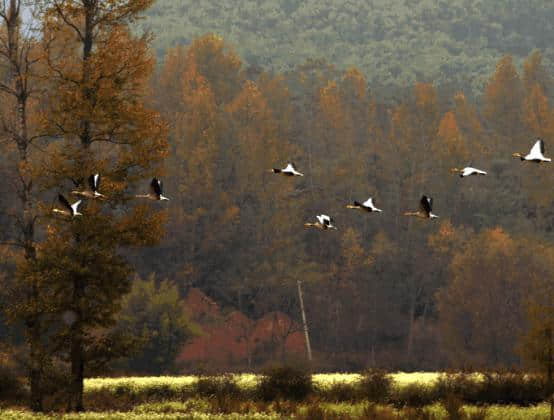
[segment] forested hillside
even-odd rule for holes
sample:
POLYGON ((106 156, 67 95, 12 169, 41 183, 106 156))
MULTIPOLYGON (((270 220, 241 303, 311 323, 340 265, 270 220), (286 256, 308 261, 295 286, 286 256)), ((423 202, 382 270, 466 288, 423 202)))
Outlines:
MULTIPOLYGON (((166 240, 137 261, 140 271, 174 279, 184 294, 197 287, 228 311, 237 310, 254 321, 273 311, 281 311, 301 323, 297 281, 303 281, 307 314, 314 350, 321 366, 333 369, 359 369, 366 365, 411 369, 435 369, 448 366, 490 366, 520 364, 522 359, 516 343, 521 343, 528 327, 528 302, 553 297, 554 174, 552 164, 530 165, 512 158, 512 152, 526 152, 540 135, 551 151, 554 139, 554 111, 548 98, 552 93, 552 75, 538 52, 530 54, 519 69, 510 55, 499 59, 475 105, 463 92, 437 88, 434 83, 417 83, 402 90, 397 104, 388 104, 369 87, 365 74, 357 69, 339 71, 322 61, 310 61, 282 75, 251 70, 224 38, 210 35, 169 51, 154 86, 156 106, 170 125, 171 153, 167 160, 166 190, 171 194, 166 240), (405 211, 416 210, 422 193, 432 196, 438 220, 430 221, 404 217, 405 211), (302 227, 322 212, 335 218, 338 231, 312 231, 302 227), (368 214, 344 208, 353 200, 365 201, 370 195, 384 212, 368 214), (305 177, 283 178, 267 171, 293 160, 305 177), (486 177, 461 178, 449 169, 469 165, 489 171, 486 177)), ((272 361, 275 349, 259 346, 253 349, 255 365, 272 361)), ((246 359, 232 363, 230 367, 248 363, 246 359)))
POLYGON ((249 2, 116 0, 114 8, 69 0, 44 7, 39 35, 26 37, 18 31, 18 19, 3 18, 10 31, 0 31, 0 175, 7 181, 0 184, 0 351, 20 356, 35 396, 47 385, 71 377, 72 406, 82 409, 83 377, 116 371, 123 374, 218 370, 253 370, 288 360, 305 361, 301 290, 312 347, 314 370, 357 371, 370 367, 406 370, 551 366, 554 343, 554 164, 522 161, 515 153, 527 154, 538 138, 544 139, 546 157, 554 157, 554 95, 551 39, 553 6, 537 1, 370 2, 249 2), (423 194, 431 196, 437 220, 405 216, 418 209, 423 194), (337 231, 305 228, 321 212, 333 216, 337 231), (156 35, 158 62, 146 36, 138 36, 130 27, 146 12, 140 24, 156 35), (294 161, 303 177, 284 177, 271 171, 294 161), (369 213, 345 207, 371 198, 382 213, 369 213), (461 177, 453 169, 470 165, 488 172, 486 176, 461 177))
POLYGON ((511 54, 517 64, 535 49, 541 49, 546 67, 554 64, 554 6, 552 2, 541 0, 447 0, 354 0, 346 2, 338 0, 242 0, 223 2, 214 0, 158 0, 147 13, 147 17, 139 23, 140 30, 150 30, 155 36, 154 45, 161 59, 168 48, 180 44, 185 45, 208 32, 219 34, 236 47, 238 53, 247 65, 257 65, 269 70, 284 71, 311 58, 323 58, 341 70, 353 66, 363 71, 371 85, 382 87, 383 92, 390 95, 390 86, 404 86, 417 81, 432 81, 437 85, 470 86, 472 90, 465 94, 477 93, 493 70, 496 61, 504 54, 511 54))

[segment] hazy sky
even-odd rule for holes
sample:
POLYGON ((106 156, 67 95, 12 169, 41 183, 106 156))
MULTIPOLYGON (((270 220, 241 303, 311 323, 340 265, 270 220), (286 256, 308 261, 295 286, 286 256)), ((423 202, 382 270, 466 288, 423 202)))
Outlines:
MULTIPOLYGON (((24 27, 28 27, 33 21, 32 15, 31 12, 31 8, 32 7, 23 5, 22 8, 22 20, 24 27)), ((32 4, 32 2, 31 2, 27 4, 32 4)))

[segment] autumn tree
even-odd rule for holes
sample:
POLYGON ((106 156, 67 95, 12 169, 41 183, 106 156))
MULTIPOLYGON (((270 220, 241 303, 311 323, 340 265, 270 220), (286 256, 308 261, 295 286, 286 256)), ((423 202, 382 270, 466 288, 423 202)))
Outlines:
POLYGON ((554 263, 554 247, 547 243, 540 243, 536 245, 539 251, 532 256, 533 266, 538 268, 530 273, 529 280, 532 284, 530 292, 523 302, 527 317, 527 328, 519 339, 519 352, 530 365, 545 374, 548 392, 550 393, 551 419, 554 415, 554 278, 552 274, 554 263))
POLYGON ((432 225, 421 226, 417 221, 408 220, 406 224, 402 223, 403 219, 400 215, 405 210, 403 202, 416 202, 424 194, 433 196, 435 189, 441 178, 431 176, 433 166, 430 157, 436 149, 437 135, 440 121, 439 104, 436 88, 431 83, 417 83, 409 100, 396 106, 391 113, 391 128, 390 137, 396 148, 392 156, 411 156, 405 164, 395 166, 393 178, 396 207, 397 232, 395 233, 405 245, 401 255, 404 287, 404 306, 407 313, 407 333, 405 343, 405 360, 411 361, 413 354, 416 322, 422 306, 424 307, 429 300, 432 285, 436 278, 430 275, 425 249, 419 246, 432 225))
MULTIPOLYGON (((87 366, 91 366, 92 358, 107 340, 115 315, 120 308, 122 296, 130 290, 130 275, 132 268, 120 249, 156 243, 163 231, 163 214, 157 207, 134 203, 128 199, 139 180, 141 191, 148 187, 148 177, 159 173, 161 163, 166 153, 166 129, 157 112, 147 107, 144 100, 154 63, 148 48, 149 37, 134 37, 127 26, 152 4, 152 0, 117 0, 106 2, 95 0, 55 0, 48 3, 44 11, 43 42, 51 91, 42 123, 48 134, 58 140, 50 147, 43 169, 45 176, 41 187, 46 190, 63 191, 81 187, 90 174, 98 172, 102 178, 101 189, 108 198, 107 202, 89 201, 82 206, 83 216, 72 220, 51 218, 45 243, 37 257, 37 266, 59 292, 57 304, 65 323, 56 338, 67 345, 66 355, 71 364, 70 409, 83 411, 83 381, 87 366)), ((106 344, 102 360, 110 360, 110 347, 106 344)))
MULTIPOLYGON (((25 32, 22 28, 23 1, 17 0, 4 1, 0 4, 0 18, 3 26, 0 30, 0 64, 3 75, 0 85, 2 137, 7 140, 8 147, 3 151, 7 172, 6 178, 14 181, 7 183, 9 196, 16 197, 15 201, 6 200, 12 207, 8 213, 10 220, 2 222, 13 227, 6 230, 8 236, 7 242, 15 251, 15 259, 19 266, 34 263, 36 257, 37 199, 35 163, 38 155, 30 147, 39 142, 41 137, 37 126, 37 101, 40 97, 39 71, 41 54, 38 43, 30 29, 25 32)), ((39 279, 23 276, 19 269, 17 280, 9 290, 9 304, 5 306, 8 317, 13 322, 21 322, 25 328, 25 335, 29 350, 29 376, 31 407, 34 411, 41 411, 43 395, 41 390, 42 374, 42 360, 45 355, 41 341, 43 337, 44 319, 43 292, 39 279)))
POLYGON ((549 103, 549 97, 552 91, 552 80, 542 63, 542 55, 537 50, 528 57, 523 66, 523 81, 525 89, 524 112, 524 121, 526 126, 535 137, 548 138, 554 134, 554 112, 549 103))
POLYGON ((437 296, 443 344, 451 361, 459 366, 486 367, 515 364, 519 362, 514 345, 526 330, 525 300, 534 287, 529 279, 540 278, 552 278, 551 265, 545 264, 541 257, 547 256, 544 249, 525 238, 513 237, 500 228, 496 228, 484 231, 469 240, 466 247, 454 252, 450 268, 452 280, 440 290, 437 296))
POLYGON ((439 149, 436 153, 443 156, 451 158, 458 158, 458 160, 467 160, 469 153, 469 151, 457 121, 455 111, 448 111, 442 118, 439 124, 438 135, 444 142, 439 149))
POLYGON ((340 351, 346 351, 345 347, 341 349, 343 343, 355 341, 355 335, 361 333, 359 327, 365 314, 353 308, 359 308, 366 297, 358 293, 364 282, 372 282, 376 280, 365 275, 374 262, 362 245, 361 234, 351 227, 346 229, 342 235, 340 244, 341 250, 341 257, 337 262, 338 269, 336 275, 331 281, 334 285, 328 289, 334 298, 329 301, 330 316, 329 329, 335 337, 334 347, 340 351), (354 325, 356 328, 348 328, 348 325, 354 325), (354 303, 346 306, 345 302, 354 303))
POLYGON ((523 86, 519 75, 512 61, 512 56, 504 56, 497 62, 495 74, 490 79, 485 89, 484 102, 484 116, 492 123, 499 133, 505 136, 517 136, 521 131, 523 100, 523 86))
POLYGON ((548 95, 551 94, 552 84, 552 76, 549 74, 542 61, 542 55, 540 51, 536 50, 531 53, 523 63, 523 76, 522 78, 526 92, 530 92, 534 86, 538 85, 543 92, 548 95))

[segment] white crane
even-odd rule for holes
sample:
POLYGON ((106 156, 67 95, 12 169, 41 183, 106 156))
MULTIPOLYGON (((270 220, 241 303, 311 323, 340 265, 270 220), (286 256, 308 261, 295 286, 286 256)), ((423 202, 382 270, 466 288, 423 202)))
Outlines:
POLYGON ((311 227, 323 230, 331 229, 338 230, 336 226, 332 223, 334 223, 334 219, 331 217, 327 215, 323 214, 316 216, 317 220, 317 222, 313 223, 309 223, 309 222, 304 224, 305 227, 311 227))
POLYGON ((365 211, 370 212, 382 212, 382 210, 377 208, 374 206, 372 198, 370 197, 369 199, 362 203, 355 201, 351 204, 347 205, 346 208, 352 209, 356 209, 365 211))
POLYGON ((529 161, 538 163, 547 162, 551 162, 551 158, 544 157, 545 150, 544 141, 541 139, 537 139, 536 143, 533 146, 528 155, 524 155, 520 153, 513 153, 511 157, 519 158, 523 161, 529 161))
POLYGON ((296 165, 293 163, 288 163, 286 167, 283 169, 279 169, 273 168, 271 171, 272 173, 279 174, 286 176, 305 176, 296 169, 296 165))
POLYGON ((470 167, 466 167, 462 169, 454 168, 451 169, 451 172, 455 173, 459 173, 459 176, 463 178, 463 177, 467 177, 473 175, 487 175, 487 172, 476 168, 470 167))

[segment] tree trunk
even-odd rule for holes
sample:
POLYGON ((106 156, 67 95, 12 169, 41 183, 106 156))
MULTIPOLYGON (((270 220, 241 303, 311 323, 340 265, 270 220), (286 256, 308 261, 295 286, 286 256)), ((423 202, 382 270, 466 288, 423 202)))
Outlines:
POLYGON ((73 295, 74 309, 76 313, 76 318, 75 322, 71 328, 71 349, 70 353, 71 365, 71 399, 73 403, 73 409, 78 412, 84 411, 83 399, 84 379, 84 345, 83 341, 82 314, 81 304, 84 293, 84 285, 82 279, 76 278, 74 281, 74 288, 73 295))
MULTIPOLYGON (((80 412, 84 411, 83 397, 84 381, 84 368, 85 364, 83 334, 83 315, 82 300, 84 297, 84 284, 83 279, 76 277, 73 281, 73 292, 72 305, 76 314, 76 320, 71 329, 71 348, 70 352, 71 368, 71 386, 70 391, 73 408, 76 412, 80 412)), ((94 40, 94 19, 96 7, 96 1, 87 1, 83 3, 85 15, 85 21, 84 36, 82 41, 83 45, 82 70, 81 81, 83 88, 83 97, 89 101, 94 102, 92 93, 88 85, 91 70, 89 61, 92 51, 94 40)), ((85 115, 80 122, 80 138, 81 144, 84 149, 89 149, 91 142, 91 124, 89 119, 85 115)), ((76 238, 78 243, 80 238, 76 238)))
POLYGON ((414 331, 415 318, 416 298, 415 291, 411 298, 410 307, 408 333, 406 351, 406 357, 409 362, 412 356, 414 331))
MULTIPOLYGON (((31 262, 36 259, 36 253, 34 239, 34 220, 32 200, 32 181, 28 172, 28 161, 27 150, 29 143, 27 124, 26 106, 29 95, 27 87, 23 82, 29 71, 27 56, 30 46, 26 44, 22 45, 20 35, 20 0, 10 0, 8 10, 4 17, 7 33, 7 53, 11 69, 10 74, 10 82, 14 82, 13 96, 16 101, 15 120, 15 129, 11 136, 19 152, 18 172, 21 188, 18 193, 23 211, 23 222, 20 228, 25 261, 31 262)), ((38 313, 32 312, 25 320, 27 338, 30 349, 29 383, 30 387, 30 408, 37 413, 43 411, 43 398, 41 386, 42 376, 42 368, 41 327, 38 313)), ((36 308, 40 295, 37 283, 33 280, 26 298, 29 305, 36 308)))
POLYGON ((43 412, 43 399, 41 383, 42 379, 42 366, 40 342, 41 333, 39 324, 30 328, 29 344, 30 346, 30 367, 29 372, 30 394, 30 407, 33 412, 43 412))
POLYGON ((307 352, 308 360, 311 365, 312 359, 312 355, 310 342, 308 326, 305 313, 303 297, 301 285, 301 281, 297 279, 297 284, 299 300, 300 304, 302 318, 304 335, 305 335, 306 348, 307 352))

